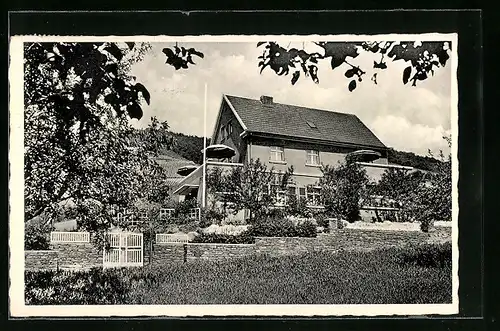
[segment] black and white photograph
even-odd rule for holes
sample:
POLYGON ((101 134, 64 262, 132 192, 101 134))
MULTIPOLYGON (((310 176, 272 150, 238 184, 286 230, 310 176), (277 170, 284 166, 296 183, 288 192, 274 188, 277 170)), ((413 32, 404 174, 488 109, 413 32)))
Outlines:
POLYGON ((159 316, 298 315, 337 316, 447 314, 458 313, 458 157, 457 34, 431 33, 425 34, 208 36, 13 36, 10 45, 11 206, 10 227, 10 298, 12 314, 20 316, 159 316))

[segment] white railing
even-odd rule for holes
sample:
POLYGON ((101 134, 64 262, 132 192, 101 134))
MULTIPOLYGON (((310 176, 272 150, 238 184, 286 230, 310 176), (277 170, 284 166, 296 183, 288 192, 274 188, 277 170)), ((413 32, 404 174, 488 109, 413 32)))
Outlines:
POLYGON ((50 239, 51 243, 86 243, 90 242, 90 233, 88 232, 51 232, 51 236, 50 239))
POLYGON ((156 234, 156 243, 158 244, 173 243, 187 243, 188 241, 188 235, 186 234, 156 234))
MULTIPOLYGON (((171 208, 164 208, 160 209, 160 220, 166 220, 172 218, 175 211, 175 209, 171 208)), ((189 214, 187 215, 189 219, 196 220, 200 220, 201 214, 201 209, 199 208, 194 208, 190 209, 189 214)))

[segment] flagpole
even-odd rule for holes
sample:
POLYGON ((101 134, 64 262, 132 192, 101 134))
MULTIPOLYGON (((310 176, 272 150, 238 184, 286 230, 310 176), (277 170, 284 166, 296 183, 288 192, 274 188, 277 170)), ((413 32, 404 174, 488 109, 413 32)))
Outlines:
POLYGON ((207 83, 205 83, 204 98, 204 119, 203 123, 204 127, 204 136, 203 163, 203 174, 202 193, 202 207, 204 208, 206 204, 206 150, 207 146, 206 129, 207 104, 207 83))

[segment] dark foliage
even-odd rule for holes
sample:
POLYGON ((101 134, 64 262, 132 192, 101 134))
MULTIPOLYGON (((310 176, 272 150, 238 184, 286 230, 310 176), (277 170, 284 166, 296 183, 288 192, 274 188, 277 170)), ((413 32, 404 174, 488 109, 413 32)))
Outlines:
POLYGON ((388 159, 389 163, 412 167, 422 170, 429 171, 434 171, 441 162, 437 159, 429 156, 423 156, 417 155, 411 152, 398 151, 391 148, 388 152, 388 159))
POLYGON ((95 268, 88 271, 75 272, 59 271, 47 271, 33 272, 27 271, 25 275, 25 298, 26 304, 36 305, 69 304, 79 305, 86 304, 121 304, 125 303, 126 295, 129 290, 123 280, 118 273, 113 270, 106 270, 104 271, 100 268, 95 268))
POLYGON ((442 268, 447 267, 451 268, 452 258, 452 247, 450 242, 442 244, 428 244, 411 247, 401 252, 399 256, 401 263, 406 264, 415 265, 428 268, 442 268))
MULTIPOLYGON (((192 135, 187 135, 180 133, 176 133, 172 132, 170 133, 173 138, 173 143, 172 150, 179 155, 185 158, 198 164, 202 164, 203 160, 203 156, 202 151, 204 145, 203 141, 203 137, 196 136, 192 135)), ((210 138, 207 138, 207 147, 210 143, 210 138)))
MULTIPOLYGON (((374 61, 373 68, 379 70, 387 69, 387 58, 391 61, 403 60, 411 64, 403 70, 402 81, 406 85, 410 80, 415 87, 418 81, 422 81, 433 75, 436 68, 444 67, 449 59, 448 51, 452 47, 446 42, 423 42, 418 45, 411 41, 379 41, 375 42, 317 42, 313 43, 318 47, 318 52, 308 52, 303 49, 284 47, 275 42, 257 42, 257 47, 264 46, 262 55, 257 58, 261 61, 257 64, 261 72, 268 67, 278 75, 288 75, 291 71, 293 72, 291 81, 292 85, 296 84, 302 72, 305 77, 310 77, 314 83, 319 83, 318 70, 318 62, 328 60, 333 70, 345 64, 350 68, 345 71, 345 77, 349 79, 348 90, 353 91, 366 73, 358 66, 351 63, 362 51, 380 54, 380 61, 374 61)), ((370 79, 377 85, 377 71, 370 79)))
POLYGON ((245 231, 237 235, 222 234, 212 233, 201 233, 194 238, 193 243, 211 243, 232 244, 250 244, 254 243, 254 238, 252 235, 251 231, 245 231))
POLYGON ((194 65, 193 56, 196 56, 203 59, 204 58, 204 54, 196 49, 192 48, 179 47, 177 43, 174 47, 170 48, 163 48, 163 53, 167 56, 166 64, 173 66, 176 70, 183 69, 188 69, 188 64, 194 65))
POLYGON ((52 230, 52 226, 40 221, 41 222, 35 222, 32 224, 25 224, 24 247, 25 250, 48 250, 50 242, 50 231, 52 230))
POLYGON ((302 222, 295 225, 291 220, 283 218, 264 218, 257 221, 251 226, 250 230, 253 236, 260 237, 316 237, 317 233, 315 224, 308 220, 302 222))

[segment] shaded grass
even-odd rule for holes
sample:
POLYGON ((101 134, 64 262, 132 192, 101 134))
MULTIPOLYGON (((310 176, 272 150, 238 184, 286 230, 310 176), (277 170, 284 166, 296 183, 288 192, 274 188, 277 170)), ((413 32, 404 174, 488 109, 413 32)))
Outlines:
MULTIPOLYGON (((393 248, 370 252, 342 252, 336 253, 318 252, 278 258, 263 256, 257 256, 227 261, 198 261, 175 265, 166 265, 156 268, 126 269, 85 272, 81 272, 79 276, 72 276, 71 281, 75 284, 75 278, 83 278, 91 282, 101 282, 109 293, 111 284, 124 293, 110 295, 110 303, 135 304, 392 304, 451 303, 451 253, 449 257, 450 263, 446 262, 449 255, 438 253, 449 249, 443 245, 429 245, 429 247, 397 249, 393 248), (437 262, 443 255, 444 263, 424 262, 432 258, 424 256, 438 256, 437 262)), ((60 296, 51 298, 52 304, 75 303, 74 299, 69 302, 60 296)), ((39 282, 39 287, 50 287, 50 281, 39 282)), ((27 284, 27 292, 37 288, 36 284, 27 284)), ((62 279, 65 277, 56 275, 53 277, 62 279)), ((102 289, 97 293, 106 293, 102 289)), ((36 304, 37 300, 30 302, 36 304)))

